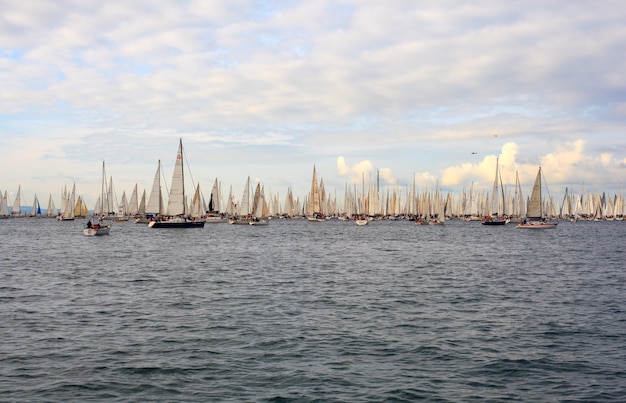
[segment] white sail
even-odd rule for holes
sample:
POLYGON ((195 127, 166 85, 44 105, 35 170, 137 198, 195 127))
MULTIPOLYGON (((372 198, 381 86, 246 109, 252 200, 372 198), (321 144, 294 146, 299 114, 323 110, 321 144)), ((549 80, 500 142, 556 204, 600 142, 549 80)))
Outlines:
POLYGON ((269 211, 269 206, 266 201, 263 188, 258 183, 255 191, 254 202, 254 206, 252 214, 253 217, 261 218, 262 217, 267 218, 269 211))
POLYGON ((21 214, 21 184, 20 186, 19 184, 17 193, 12 205, 12 213, 13 215, 17 215, 21 214))
POLYGON ((183 155, 182 140, 181 138, 179 145, 171 183, 167 209, 167 216, 177 216, 186 214, 184 183, 183 155))
POLYGON ((135 184, 131 197, 127 204, 126 211, 129 216, 134 216, 138 211, 138 195, 137 184, 135 184))
POLYGON ((134 214, 145 214, 146 210, 146 192, 144 188, 144 190, 141 199, 139 203, 137 212, 134 214))
POLYGON ((236 214, 235 207, 235 203, 233 194, 232 189, 232 184, 230 187, 228 199, 226 209, 226 214, 229 216, 236 214))
POLYGON ((31 216, 37 216, 41 215, 40 207, 38 199, 36 195, 37 194, 35 194, 32 207, 31 210, 31 216))
POLYGON ((62 190, 61 203, 61 205, 58 217, 60 218, 65 210, 65 206, 67 202, 67 187, 66 184, 62 190))
POLYGON ((107 215, 114 215, 115 213, 115 204, 113 186, 112 177, 110 177, 110 180, 108 188, 106 193, 106 197, 104 200, 106 204, 105 203, 104 209, 107 215))
POLYGON ((317 179, 316 171, 316 167, 314 166, 310 192, 308 202, 307 215, 312 215, 315 213, 322 213, 320 198, 320 191, 317 179))
POLYGON ((256 187, 253 199, 251 213, 252 216, 258 217, 262 211, 262 202, 260 207, 261 209, 260 211, 259 208, 259 202, 261 199, 261 190, 260 183, 257 183, 257 187, 256 187))
POLYGON ((209 211, 214 213, 221 212, 220 194, 219 187, 218 179, 216 178, 213 185, 211 192, 208 209, 209 211))
POLYGON ((74 183, 73 188, 71 193, 66 200, 65 205, 65 209, 62 214, 62 218, 65 220, 69 220, 74 219, 75 215, 74 216, 75 198, 75 185, 74 183))
POLYGON ((198 184, 193 198, 190 206, 189 215, 194 218, 200 218, 205 214, 205 210, 204 203, 202 199, 202 194, 200 189, 200 185, 198 184))
POLYGON ((269 222, 268 216, 269 212, 269 206, 266 200, 263 187, 260 187, 260 184, 258 184, 255 193, 255 206, 253 210, 252 216, 249 221, 249 225, 267 225, 269 222))
POLYGON ((558 224, 555 222, 549 222, 545 220, 544 212, 549 212, 549 216, 552 217, 556 215, 554 204, 552 197, 548 198, 551 200, 546 201, 545 207, 542 201, 542 184, 541 167, 539 167, 538 171, 527 207, 526 218, 515 228, 525 228, 540 229, 555 228, 558 224))
POLYGON ((243 192, 242 198, 237 209, 236 215, 245 216, 251 214, 250 201, 250 177, 248 176, 243 192))
POLYGON ((46 213, 47 217, 56 217, 57 215, 57 213, 55 205, 53 199, 52 194, 50 194, 48 204, 46 213))
POLYGON ((496 166, 495 177, 492 190, 490 210, 487 212, 491 215, 498 217, 500 212, 499 206, 500 204, 500 198, 499 175, 499 160, 497 157, 496 162, 496 166))
POLYGON ((7 201, 7 193, 5 190, 4 195, 0 195, 0 217, 8 217, 9 215, 7 201))
POLYGON ((535 218, 539 219, 543 217, 541 184, 541 168, 540 166, 533 186, 529 203, 527 209, 526 218, 535 218))
POLYGON ((157 169, 154 178, 152 189, 147 203, 145 209, 145 214, 164 214, 162 192, 161 194, 160 172, 161 170, 160 161, 159 159, 157 169))

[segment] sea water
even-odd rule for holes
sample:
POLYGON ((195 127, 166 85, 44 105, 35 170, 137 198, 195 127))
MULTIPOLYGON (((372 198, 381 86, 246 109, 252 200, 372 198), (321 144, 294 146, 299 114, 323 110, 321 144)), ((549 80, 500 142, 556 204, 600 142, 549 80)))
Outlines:
POLYGON ((416 225, 410 221, 374 221, 365 227, 342 221, 273 220, 266 227, 208 224, 202 229, 153 229, 135 223, 114 223, 109 236, 87 237, 81 233, 86 220, 63 222, 50 219, 16 218, 0 221, 0 401, 202 401, 359 401, 623 401, 626 397, 626 222, 561 222, 555 230, 527 230, 451 220, 443 226, 416 225))

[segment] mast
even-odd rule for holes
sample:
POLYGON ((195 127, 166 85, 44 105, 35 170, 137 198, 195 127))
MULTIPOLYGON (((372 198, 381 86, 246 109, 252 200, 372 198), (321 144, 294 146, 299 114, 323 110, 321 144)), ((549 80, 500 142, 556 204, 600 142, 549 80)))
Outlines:
POLYGON ((103 165, 102 163, 103 168, 102 172, 101 187, 100 208, 100 209, 101 219, 104 213, 104 206, 105 184, 105 176, 106 178, 105 169, 105 162, 103 159, 103 165))
POLYGON ((490 208, 487 215, 493 215, 498 216, 500 212, 499 209, 499 182, 498 184, 499 178, 499 160, 497 157, 496 162, 496 166, 495 177, 493 185, 491 199, 491 203, 490 208))

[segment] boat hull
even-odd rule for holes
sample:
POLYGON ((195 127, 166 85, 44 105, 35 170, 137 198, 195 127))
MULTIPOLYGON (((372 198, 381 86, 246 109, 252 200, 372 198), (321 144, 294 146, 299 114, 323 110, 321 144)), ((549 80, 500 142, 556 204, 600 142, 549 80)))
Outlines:
POLYGON ((516 228, 525 229, 549 229, 556 228, 557 224, 557 223, 538 222, 536 223, 528 222, 526 223, 521 223, 516 226, 516 228))
POLYGON ((503 220, 484 220, 486 221, 481 221, 482 225, 505 225, 507 221, 503 220))
POLYGON ((89 236, 95 236, 108 235, 110 231, 110 227, 103 227, 99 228, 87 228, 83 229, 83 231, 84 235, 89 236))
POLYGON ((224 217, 206 217, 205 220, 206 223, 224 223, 228 222, 228 218, 224 217))
POLYGON ((231 217, 228 222, 233 225, 249 225, 249 220, 248 218, 238 217, 231 217))
POLYGON ((269 221, 265 219, 260 219, 256 220, 251 220, 249 221, 249 225, 257 226, 261 226, 268 225, 269 223, 269 221))
POLYGON ((203 228, 205 223, 204 221, 185 221, 172 220, 168 221, 151 221, 148 225, 149 228, 203 228))

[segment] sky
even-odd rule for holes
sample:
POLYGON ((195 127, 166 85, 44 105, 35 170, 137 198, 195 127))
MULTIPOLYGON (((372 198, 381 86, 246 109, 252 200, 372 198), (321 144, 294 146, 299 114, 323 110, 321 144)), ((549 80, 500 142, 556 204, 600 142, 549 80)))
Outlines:
POLYGON ((51 193, 59 207, 62 188, 74 184, 91 209, 100 191, 102 160, 119 198, 135 186, 149 193, 159 159, 166 182, 170 181, 179 139, 183 140, 190 176, 207 197, 216 178, 239 199, 248 175, 282 200, 289 187, 301 199, 309 192, 314 165, 328 193, 342 195, 345 187, 375 180, 378 173, 381 188, 403 189, 414 184, 421 190, 435 187, 456 193, 471 186, 491 190, 497 157, 504 182, 512 185, 517 171, 527 195, 540 165, 551 193, 562 194, 567 186, 572 191, 619 193, 626 178, 626 12, 621 1, 528 0, 523 2, 483 1, 356 0, 276 1, 155 1, 0 0, 0 189, 12 199, 20 186, 24 205, 30 205, 35 195, 45 202, 51 193))

